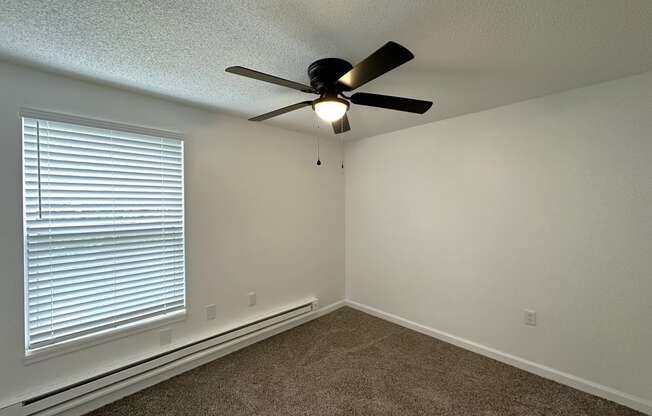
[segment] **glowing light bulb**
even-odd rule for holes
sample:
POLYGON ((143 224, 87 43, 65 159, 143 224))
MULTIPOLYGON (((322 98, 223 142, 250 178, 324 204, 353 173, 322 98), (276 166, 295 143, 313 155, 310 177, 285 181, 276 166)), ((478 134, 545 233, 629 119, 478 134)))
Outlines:
POLYGON ((338 98, 334 98, 325 98, 317 100, 314 104, 313 107, 318 117, 325 121, 330 122, 336 121, 343 117, 346 113, 349 106, 347 101, 338 98))

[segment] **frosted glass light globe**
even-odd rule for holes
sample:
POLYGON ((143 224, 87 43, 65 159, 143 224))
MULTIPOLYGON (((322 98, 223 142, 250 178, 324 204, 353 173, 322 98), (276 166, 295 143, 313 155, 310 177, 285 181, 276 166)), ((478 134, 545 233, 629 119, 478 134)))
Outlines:
POLYGON ((332 122, 338 120, 343 117, 346 113, 348 109, 348 104, 346 101, 338 99, 326 99, 318 101, 314 104, 314 109, 319 118, 323 120, 328 122, 332 122))

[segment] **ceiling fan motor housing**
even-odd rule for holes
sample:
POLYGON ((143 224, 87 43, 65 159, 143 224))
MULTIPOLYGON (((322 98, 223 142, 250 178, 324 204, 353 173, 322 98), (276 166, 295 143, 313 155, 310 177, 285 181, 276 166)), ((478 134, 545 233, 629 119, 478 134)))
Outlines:
MULTIPOLYGON (((335 86, 339 78, 354 67, 347 61, 337 58, 325 58, 313 62, 308 68, 308 74, 311 86, 317 91, 321 93, 330 92, 334 92, 335 86)), ((340 84, 336 89, 340 91, 349 89, 340 84)))

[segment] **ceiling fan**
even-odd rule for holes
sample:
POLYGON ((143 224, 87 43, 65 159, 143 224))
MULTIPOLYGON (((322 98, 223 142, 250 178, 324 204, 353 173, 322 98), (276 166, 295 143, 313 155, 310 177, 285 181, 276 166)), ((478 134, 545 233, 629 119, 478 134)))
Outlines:
POLYGON ((307 72, 310 79, 310 86, 239 66, 233 66, 226 69, 227 72, 294 89, 307 93, 320 95, 318 99, 303 101, 248 119, 252 121, 261 121, 311 105, 318 117, 331 123, 335 134, 343 133, 350 130, 349 120, 346 114, 351 103, 356 104, 422 114, 430 109, 433 102, 407 98, 360 92, 347 96, 343 92, 352 91, 372 80, 413 59, 414 55, 406 48, 394 42, 390 41, 355 66, 342 59, 328 58, 318 60, 309 65, 307 72))

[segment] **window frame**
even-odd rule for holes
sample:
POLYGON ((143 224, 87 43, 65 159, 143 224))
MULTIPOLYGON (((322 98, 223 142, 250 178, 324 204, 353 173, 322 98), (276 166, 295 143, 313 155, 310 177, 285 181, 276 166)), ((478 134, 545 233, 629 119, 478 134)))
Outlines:
POLYGON ((188 294, 186 227, 185 147, 185 140, 182 133, 139 126, 27 108, 20 108, 18 115, 20 148, 21 176, 20 174, 22 237, 21 235, 23 269, 22 284, 23 297, 22 310, 24 318, 21 327, 23 338, 24 364, 29 365, 33 363, 74 351, 91 347, 186 320, 188 305, 188 294), (156 136, 171 139, 175 139, 181 141, 181 179, 182 211, 181 218, 182 222, 184 302, 183 309, 174 311, 128 323, 112 328, 108 328, 35 348, 29 348, 28 275, 27 226, 25 199, 26 192, 24 150, 24 125, 23 118, 29 118, 74 124, 94 128, 108 129, 144 135, 156 136))

